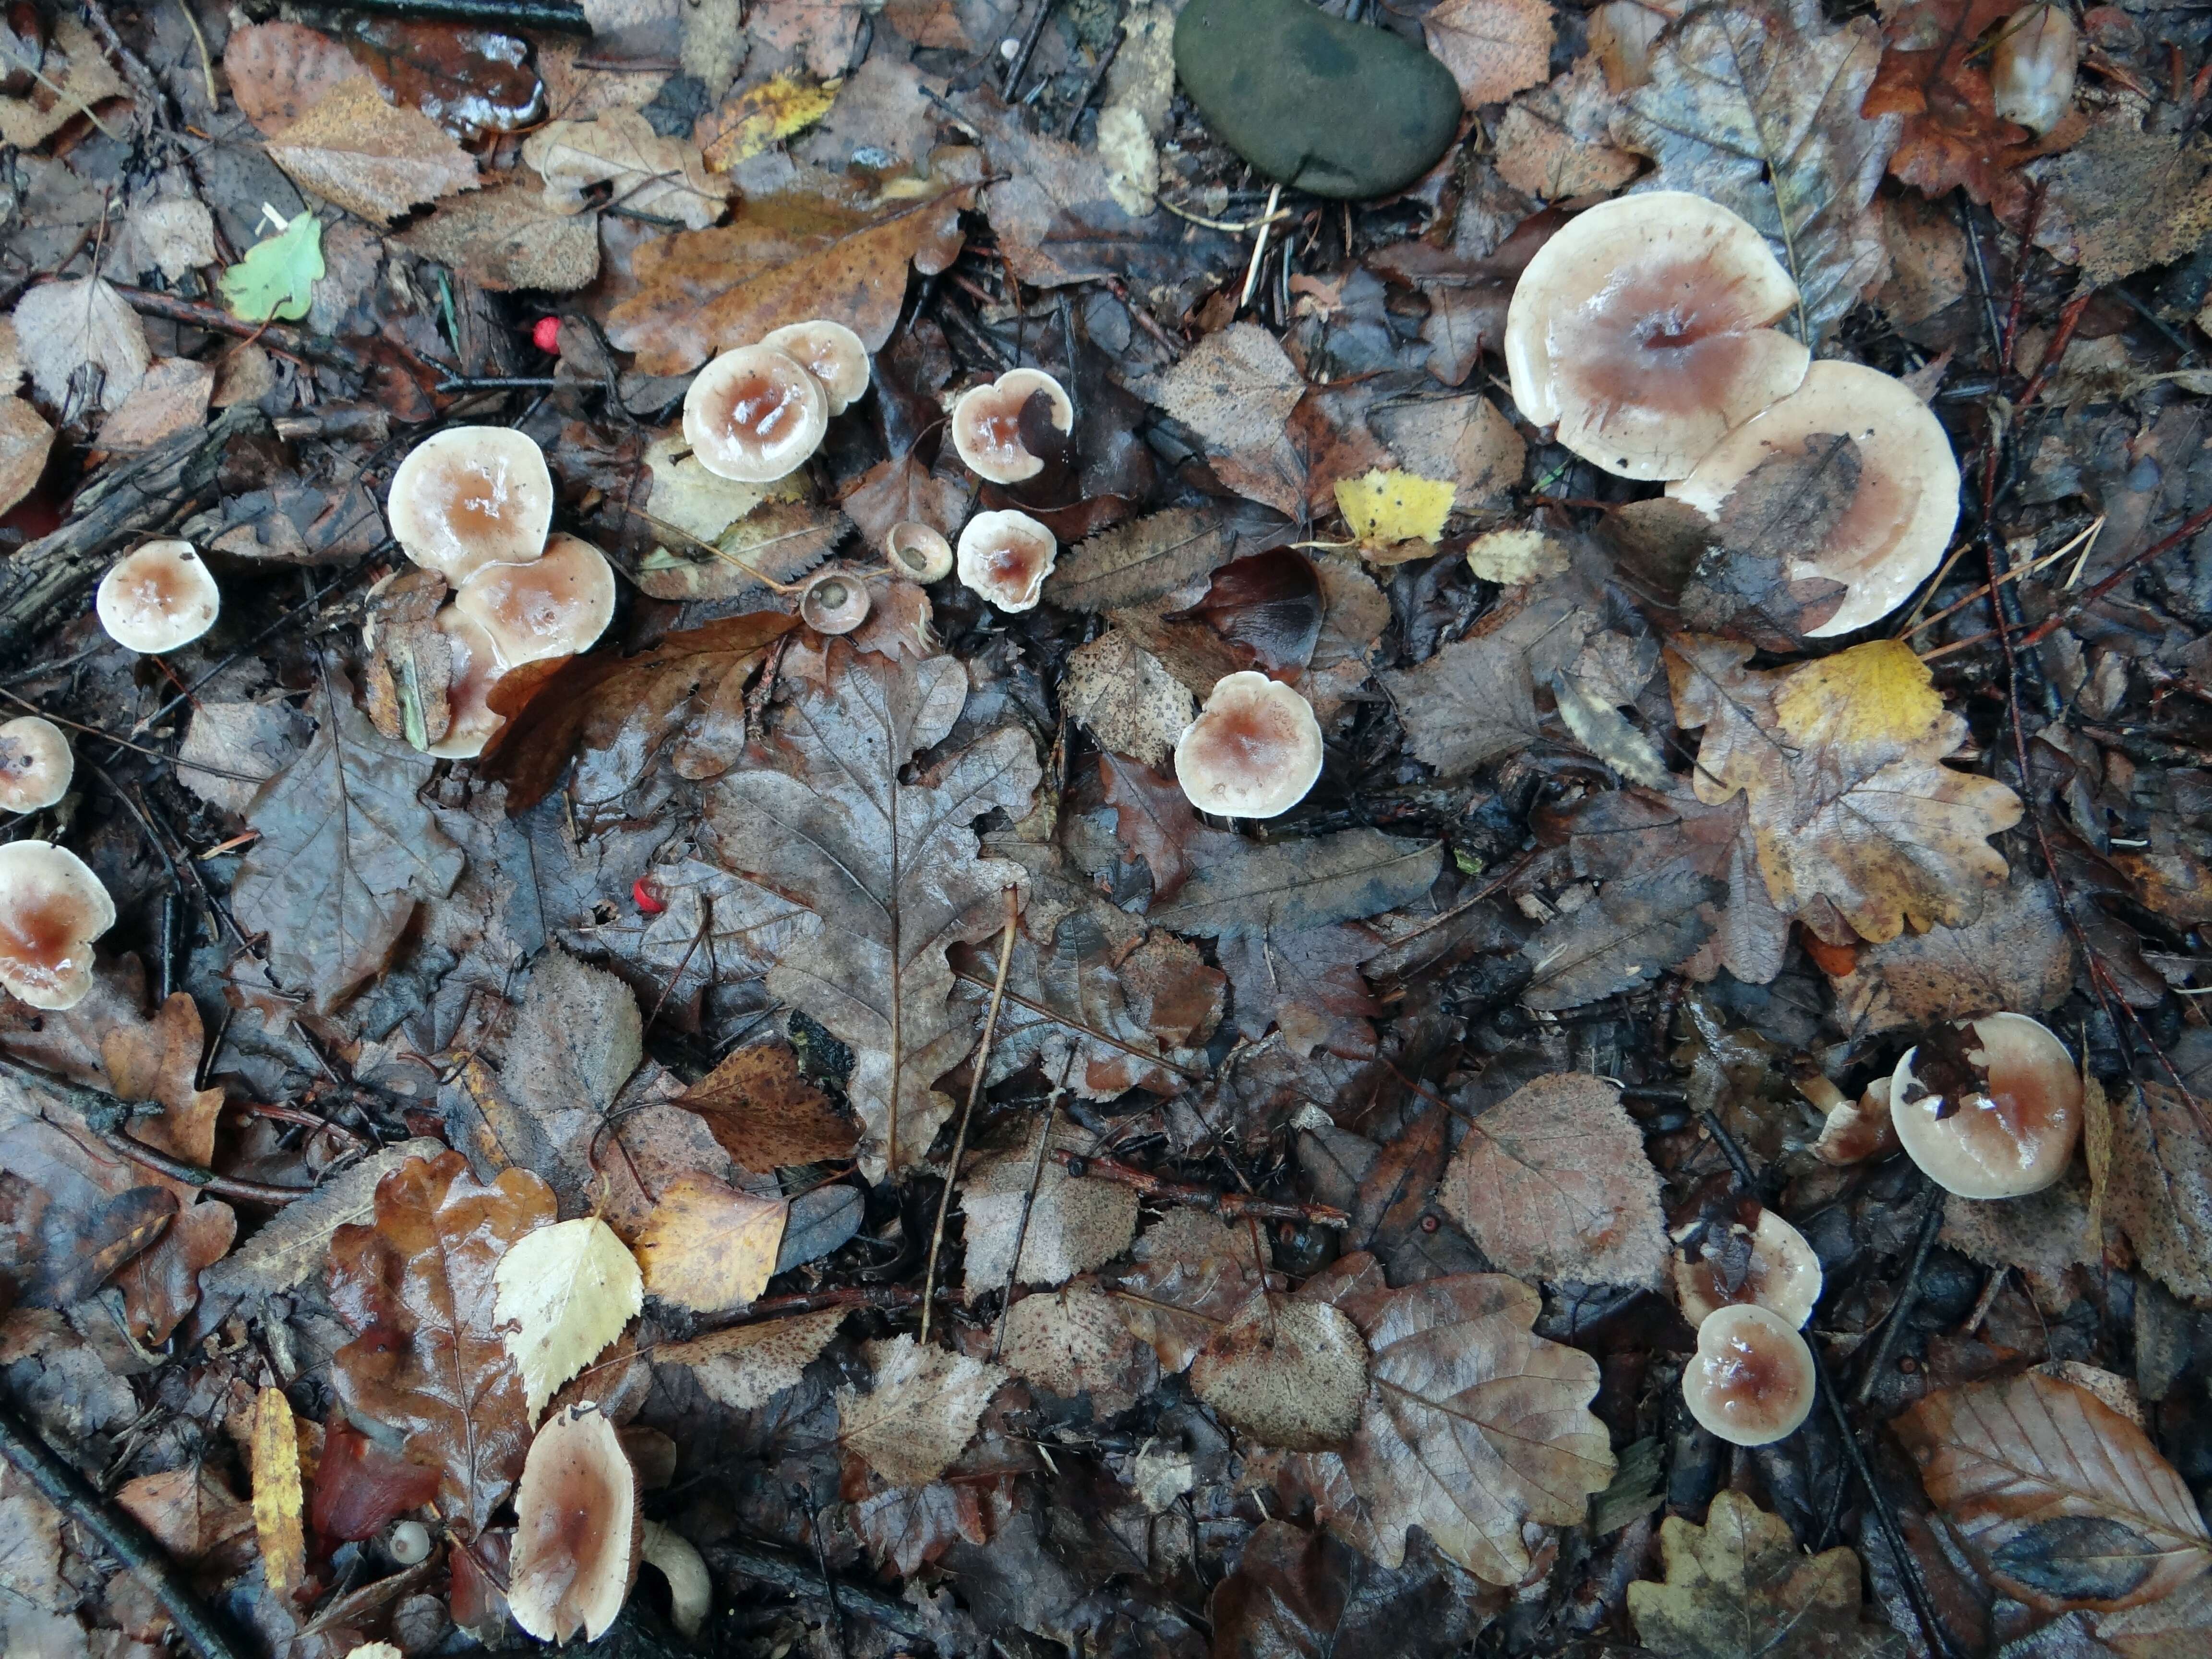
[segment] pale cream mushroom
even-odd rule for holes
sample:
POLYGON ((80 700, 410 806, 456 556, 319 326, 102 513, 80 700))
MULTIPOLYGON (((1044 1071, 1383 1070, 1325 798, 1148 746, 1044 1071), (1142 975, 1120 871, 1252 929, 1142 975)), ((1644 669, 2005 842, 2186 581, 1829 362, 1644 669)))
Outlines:
POLYGON ((143 655, 174 650, 204 634, 218 618, 221 593, 213 576, 190 543, 180 540, 161 540, 145 544, 111 567, 100 583, 95 599, 95 611, 105 630, 118 643, 143 655))
POLYGON ((27 840, 0 844, 0 988, 34 1008, 58 1012, 75 1006, 89 992, 93 981, 93 941, 114 925, 116 914, 111 897, 100 881, 73 852, 42 841, 27 840))
POLYGON ((635 1578, 642 1543, 636 1477, 614 1425, 595 1406, 579 1406, 550 1417, 531 1443, 515 1492, 517 1525, 512 1546, 507 1601, 517 1623, 532 1637, 563 1644, 579 1632, 594 1642, 614 1622, 635 1578))
POLYGON ((684 398, 683 434, 702 466, 720 477, 744 483, 765 483, 787 477, 814 454, 827 431, 829 405, 822 382, 796 359, 768 345, 752 345, 721 354, 699 372, 684 398))
POLYGON ((1197 719, 1185 729, 1174 751, 1176 778, 1188 799, 1200 810, 1224 816, 1257 818, 1277 817, 1303 800, 1320 775, 1323 759, 1322 737, 1311 706, 1299 692, 1257 672, 1243 671, 1218 680, 1197 719))
POLYGON ((764 337, 760 343, 792 357, 813 374, 823 388, 830 416, 839 415, 866 392, 870 379, 870 358, 861 337, 844 325, 830 319, 817 319, 778 328, 764 337))
POLYGON ((811 576, 800 592, 798 609, 802 620, 818 632, 830 635, 845 635, 858 628, 870 613, 871 599, 866 585, 849 567, 838 562, 825 566, 811 576))
MULTIPOLYGON (((1675 1258, 1673 1273, 1683 1317, 1694 1328, 1723 1306, 1753 1303, 1800 1327, 1808 1319, 1821 1294, 1823 1277, 1818 1257, 1801 1232, 1771 1210, 1759 1206, 1755 1223, 1705 1227, 1693 1256, 1675 1258)), ((1685 1243, 1699 1233, 1694 1224, 1677 1237, 1685 1243)))
POLYGON ((611 620, 616 598, 614 574, 605 556, 592 545, 570 535, 556 535, 547 541, 543 556, 528 564, 485 566, 459 586, 453 604, 487 634, 505 667, 582 652, 596 641, 611 620))
POLYGON ((931 525, 909 520, 895 525, 885 538, 885 553, 895 571, 909 580, 927 585, 941 580, 953 570, 954 549, 945 537, 931 525))
POLYGON ((28 813, 56 804, 66 794, 73 777, 74 760, 70 744, 61 729, 39 715, 25 715, 0 724, 0 812, 28 813))
POLYGON ((1693 1418, 1710 1432, 1736 1445, 1755 1446, 1771 1443, 1793 1433, 1808 1417, 1815 1396, 1816 1376, 1810 1350, 1797 1329, 1771 1310, 1752 1304, 1736 1304, 1717 1310, 1698 1326, 1697 1352, 1682 1374, 1685 1401, 1693 1418))
POLYGON ((1958 1024, 1906 1052, 1897 1063, 1890 1092, 1891 1121, 1909 1157, 1929 1178, 1953 1194, 1972 1199, 2000 1199, 2039 1192, 2063 1176, 2083 1127, 2084 1086, 2063 1042, 2039 1022, 2018 1013, 2002 1012, 1958 1024))
POLYGON ((1836 614, 1808 633, 1814 637, 1834 636, 1869 626, 1901 605, 1940 562, 1958 517, 1960 477, 1948 434, 1923 400, 1899 380, 1857 364, 1825 360, 1812 366, 1798 389, 1726 435, 1667 492, 1714 518, 1742 479, 1770 457, 1805 454, 1807 441, 1826 434, 1848 435, 1857 446, 1858 478, 1852 497, 1818 546, 1790 549, 1790 578, 1820 577, 1845 585, 1847 591, 1836 614))
POLYGON ((1042 584, 1055 565, 1058 542, 1045 526, 1021 511, 1001 510, 977 514, 963 529, 957 545, 957 563, 960 582, 1003 611, 1015 612, 1030 611, 1039 601, 1042 584))
POLYGON ((1798 291, 1756 228, 1718 204, 1685 192, 1652 191, 1618 198, 1585 210, 1544 244, 1526 268, 1510 301, 1504 344, 1514 401, 1533 423, 1556 427, 1559 442, 1605 471, 1639 480, 1681 478, 1728 432, 1799 386, 1810 358, 1804 345, 1769 325, 1798 303, 1798 291))
POLYGON ((506 427, 463 426, 446 428, 419 442, 401 462, 387 493, 387 517, 392 534, 408 557, 418 566, 438 571, 457 586, 485 565, 524 563, 538 559, 545 544, 553 513, 553 485, 543 450, 527 435, 506 427))
POLYGON ((1019 419, 1030 398, 1042 392, 1048 400, 1050 424, 1062 434, 1072 433, 1074 416, 1073 400, 1054 377, 1034 368, 1013 368, 993 382, 969 389, 954 402, 949 422, 955 448, 963 462, 985 480, 1004 485, 1024 481, 1041 472, 1045 463, 1023 443, 1019 419))
POLYGON ((426 751, 444 759, 471 759, 478 757, 506 719, 489 707, 489 693, 506 672, 489 632, 451 603, 438 611, 432 623, 447 637, 452 654, 447 694, 449 720, 445 734, 426 751))
POLYGON ((2058 125, 2071 108, 2079 50, 2077 29, 2070 12, 2063 4, 2044 3, 2027 7, 2006 21, 1991 53, 1990 82, 1994 114, 2042 135, 2058 125))

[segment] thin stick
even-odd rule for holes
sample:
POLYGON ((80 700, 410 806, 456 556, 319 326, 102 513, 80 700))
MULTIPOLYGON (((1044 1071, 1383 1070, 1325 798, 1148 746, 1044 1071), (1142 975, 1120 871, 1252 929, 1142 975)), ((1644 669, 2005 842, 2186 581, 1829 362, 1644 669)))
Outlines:
POLYGON ((1178 1182, 1109 1158, 1084 1156, 1058 1148, 1051 1155, 1074 1176, 1091 1176, 1131 1186, 1145 1195, 1169 1203, 1210 1210, 1227 1219, 1284 1220, 1342 1231, 1350 1227, 1349 1213, 1329 1206, 1261 1200, 1191 1183, 1178 1182))
POLYGON ((1255 290, 1272 226, 1279 209, 1281 187, 1279 184, 1272 185, 1263 214, 1260 222, 1253 251, 1237 309, 1240 313, 1250 305, 1255 290))

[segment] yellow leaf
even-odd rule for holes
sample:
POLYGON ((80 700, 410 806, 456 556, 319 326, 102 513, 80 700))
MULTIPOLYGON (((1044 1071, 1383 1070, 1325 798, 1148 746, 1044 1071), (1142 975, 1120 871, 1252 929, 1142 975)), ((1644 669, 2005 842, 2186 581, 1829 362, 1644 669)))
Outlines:
POLYGON ((252 1440, 252 1510, 269 1591, 280 1598, 288 1595, 305 1581, 306 1548, 302 1522, 302 1482, 295 1417, 282 1390, 265 1387, 258 1394, 252 1440))
POLYGON ((672 1182, 644 1225, 637 1244, 647 1286, 656 1296, 702 1312, 741 1306, 758 1297, 775 1268, 788 1210, 786 1200, 756 1197, 694 1172, 672 1182))
POLYGON ((725 172, 822 119, 833 105, 842 82, 835 79, 816 85, 800 76, 786 73, 747 90, 731 101, 720 115, 723 129, 703 152, 706 164, 711 171, 725 172))
MULTIPOLYGON (((1407 541, 1433 544, 1442 534, 1455 499, 1455 487, 1451 482, 1429 479, 1401 471, 1384 471, 1376 468, 1358 479, 1340 481, 1334 486, 1337 502, 1354 538, 1369 556, 1385 555, 1407 541)), ((1408 556, 1420 556, 1419 549, 1408 556)))
POLYGON ((612 1230, 597 1218, 584 1218, 536 1229, 518 1240, 501 1255, 495 1273, 496 1318, 515 1327, 505 1334, 505 1344, 524 1381, 529 1415, 533 1423, 552 1395, 596 1357, 641 1309, 643 1291, 638 1263, 612 1230))

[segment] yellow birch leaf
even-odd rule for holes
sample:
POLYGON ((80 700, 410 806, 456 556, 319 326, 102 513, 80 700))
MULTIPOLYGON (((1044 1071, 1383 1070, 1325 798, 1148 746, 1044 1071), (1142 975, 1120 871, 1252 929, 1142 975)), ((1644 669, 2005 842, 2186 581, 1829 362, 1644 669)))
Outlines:
POLYGON ((510 1245, 494 1270, 498 1322, 514 1324, 503 1339, 524 1382, 529 1416, 533 1423, 552 1395, 591 1362, 641 1309, 643 1292, 640 1267, 618 1236, 598 1218, 584 1218, 536 1229, 510 1245))
POLYGON ((301 1473, 295 1417, 283 1391, 272 1387, 259 1390, 252 1440, 252 1510, 269 1591, 282 1599, 305 1582, 306 1547, 302 1521, 303 1498, 301 1473))
POLYGON ((759 1296, 775 1271, 789 1206, 785 1200, 757 1197, 696 1172, 680 1176, 669 1184, 640 1233, 637 1249, 647 1288, 658 1297, 702 1312, 743 1306, 759 1296))
POLYGON ((834 79, 817 84, 802 76, 787 73, 750 88, 730 101, 718 117, 722 129, 704 150, 704 162, 710 171, 725 172, 823 119, 833 105, 842 81, 834 79))
POLYGON ((1430 479, 1401 471, 1372 470, 1358 479, 1341 480, 1334 486, 1338 506, 1364 556, 1379 562, 1400 562, 1427 554, 1442 534, 1455 497, 1455 486, 1449 481, 1430 479), (1408 550, 1403 545, 1409 542, 1421 544, 1408 550))

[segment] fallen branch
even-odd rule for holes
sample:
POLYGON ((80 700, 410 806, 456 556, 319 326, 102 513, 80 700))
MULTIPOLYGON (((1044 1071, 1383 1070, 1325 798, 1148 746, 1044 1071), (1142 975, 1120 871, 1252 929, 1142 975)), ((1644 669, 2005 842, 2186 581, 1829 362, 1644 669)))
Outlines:
POLYGON ((1281 1220, 1339 1230, 1349 1228, 1350 1214, 1329 1206, 1261 1200, 1189 1183, 1175 1182, 1109 1158, 1082 1156, 1063 1148, 1053 1150, 1053 1157, 1073 1177, 1092 1176, 1130 1186, 1143 1194, 1167 1203, 1210 1210, 1226 1219, 1281 1220))

